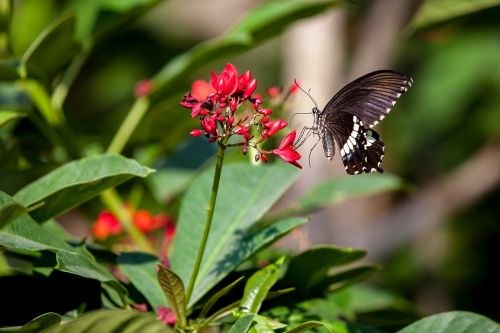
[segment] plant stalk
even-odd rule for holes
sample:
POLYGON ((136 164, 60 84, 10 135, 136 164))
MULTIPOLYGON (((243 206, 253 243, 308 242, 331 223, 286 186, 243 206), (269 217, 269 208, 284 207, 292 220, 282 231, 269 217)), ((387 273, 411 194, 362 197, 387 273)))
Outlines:
POLYGON ((123 150, 126 144, 142 119, 149 107, 149 101, 146 97, 142 97, 137 99, 125 118, 107 150, 108 153, 121 153, 123 150))
POLYGON ((223 142, 219 142, 218 145, 216 165, 214 177, 211 194, 209 202, 207 209, 207 214, 203 233, 199 248, 197 254, 193 271, 189 283, 186 293, 186 298, 188 305, 194 287, 203 257, 210 230, 214 212, 215 208, 218 190, 221 174, 223 164, 224 154, 226 148, 226 144, 223 139, 223 142))

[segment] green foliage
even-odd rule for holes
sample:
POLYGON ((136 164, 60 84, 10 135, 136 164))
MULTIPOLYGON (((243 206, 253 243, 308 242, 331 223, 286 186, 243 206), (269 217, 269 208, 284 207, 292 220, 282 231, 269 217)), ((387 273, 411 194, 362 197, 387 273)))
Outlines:
POLYGON ((69 64, 78 51, 78 45, 74 40, 76 19, 74 14, 67 14, 56 20, 46 27, 34 41, 22 56, 20 66, 22 75, 32 78, 37 78, 43 82, 50 83, 56 74, 57 74, 69 64))
POLYGON ((153 79, 155 83, 155 90, 152 95, 152 100, 158 100, 170 90, 174 89, 175 82, 181 78, 188 72, 200 66, 224 56, 239 53, 254 47, 271 37, 276 35, 297 20, 321 13, 330 7, 339 3, 339 1, 311 0, 280 0, 266 2, 248 13, 244 19, 224 35, 220 37, 200 44, 185 53, 178 56, 165 65, 153 79))
POLYGON ((175 314, 177 321, 181 328, 185 327, 187 322, 186 317, 186 306, 187 302, 185 294, 184 286, 180 278, 172 271, 163 265, 159 265, 158 278, 159 283, 164 293, 168 300, 171 307, 175 314))
MULTIPOLYGON (((22 327, 0 328, 0 332, 201 332, 212 324, 229 333, 298 332, 378 333, 382 330, 394 331, 418 319, 413 305, 388 292, 357 285, 380 269, 376 265, 356 263, 366 254, 363 250, 319 245, 289 258, 288 265, 280 254, 254 256, 308 219, 298 217, 354 197, 403 189, 403 181, 390 173, 336 177, 318 185, 287 208, 276 213, 268 212, 300 175, 297 169, 282 163, 257 166, 225 163, 218 192, 212 227, 191 298, 187 301, 184 288, 191 278, 206 219, 213 174, 209 162, 199 169, 210 169, 200 174, 197 169, 211 152, 205 145, 202 152, 185 149, 185 126, 193 120, 172 108, 195 70, 215 60, 248 51, 274 37, 299 20, 323 13, 348 1, 320 0, 267 0, 254 7, 226 33, 185 50, 186 42, 172 47, 146 37, 148 61, 137 61, 135 31, 144 28, 130 23, 161 1, 157 0, 47 1, 0 1, 0 183, 0 279, 16 274, 31 274, 42 280, 57 270, 100 282, 101 310, 84 313, 86 304, 73 305, 67 314, 44 313, 22 327), (53 219, 73 209, 86 221, 94 217, 102 205, 92 199, 100 195, 102 203, 115 214, 124 231, 97 244, 87 243, 84 230, 79 237, 69 236, 53 219), (139 231, 126 205, 171 213, 178 220, 174 243, 150 244, 151 235, 139 231), (127 307, 138 300, 147 301, 154 312, 161 306, 170 307, 178 320, 173 329, 147 313, 103 308, 127 307), (161 171, 145 180, 153 170, 121 155, 103 154, 109 136, 124 116, 117 146, 111 144, 107 151, 124 151, 127 156, 140 156, 144 164, 162 166, 161 171), (132 83, 143 77, 152 78, 152 92, 132 99, 132 83), (121 31, 132 32, 122 42, 131 52, 133 61, 123 60, 122 54, 115 54, 112 41, 119 40, 121 31), (151 141, 149 127, 160 128, 163 144, 151 141), (163 266, 153 253, 160 248, 162 261, 168 256, 172 267, 163 266), (115 253, 106 248, 113 242, 122 242, 115 253), (115 187, 135 177, 132 187, 115 187), (262 269, 261 259, 268 261, 282 258, 262 269), (147 252, 122 252, 136 246, 147 252), (102 54, 112 54, 111 58, 100 63, 102 54), (187 155, 195 156, 196 163, 186 162, 187 155)), ((473 147, 498 136, 500 98, 494 94, 500 83, 498 30, 463 32, 457 25, 433 45, 424 34, 411 54, 427 54, 414 73, 416 85, 408 96, 414 100, 405 113, 395 113, 396 125, 388 124, 386 131, 402 159, 411 164, 403 170, 410 174, 413 168, 423 169, 414 147, 473 147)), ((500 331, 496 322, 469 312, 449 312, 422 319, 397 332, 478 333, 500 331)), ((499 0, 468 1, 425 1, 408 28, 416 31, 499 6, 499 0)), ((18 298, 26 298, 26 308, 33 302, 17 289, 18 298)), ((453 153, 446 153, 442 159, 453 160, 453 153)))
POLYGON ((5 332, 28 333, 36 333, 41 332, 53 326, 59 325, 61 321, 61 316, 53 312, 49 312, 41 315, 35 318, 28 323, 24 325, 18 329, 7 329, 9 328, 4 329, 0 328, 0 332, 5 332))
POLYGON ((158 320, 153 315, 133 311, 113 310, 101 310, 90 312, 81 316, 74 320, 65 323, 59 326, 54 326, 42 332, 45 333, 61 333, 65 332, 84 333, 110 333, 115 332, 132 333, 141 331, 155 333, 169 333, 173 332, 170 328, 158 320))
POLYGON ((255 315, 256 314, 246 314, 235 322, 235 323, 228 332, 229 333, 246 333, 250 328, 254 319, 255 315))
POLYGON ((426 0, 421 6, 418 12, 412 20, 411 25, 414 28, 418 28, 427 27, 434 24, 438 24, 444 22, 466 15, 471 14, 492 7, 500 5, 500 1, 496 0, 477 0, 473 1, 467 0, 426 0))
POLYGON ((118 185, 134 177, 145 177, 154 170, 142 166, 135 161, 118 155, 107 154, 86 158, 68 163, 23 188, 14 195, 14 199, 26 207, 36 207, 30 210, 30 215, 39 222, 43 222, 60 214, 98 195, 104 190, 118 185))
POLYGON ((277 281, 279 277, 281 268, 284 262, 284 258, 280 258, 276 263, 267 266, 263 269, 253 274, 248 280, 245 286, 244 294, 240 304, 240 312, 258 313, 262 303, 272 287, 277 281))
POLYGON ((447 312, 427 317, 418 321, 397 332, 400 333, 418 333, 422 332, 445 333, 494 333, 500 331, 500 325, 485 317, 477 314, 461 311, 455 311, 453 312, 447 312))
POLYGON ((158 306, 167 306, 167 299, 164 294, 159 283, 158 283, 156 274, 159 261, 156 256, 144 253, 132 252, 124 252, 126 253, 121 253, 117 259, 118 266, 126 275, 130 281, 141 293, 148 301, 154 311, 157 311, 158 306))
MULTIPOLYGON (((270 226, 263 230, 254 231, 250 229, 265 213, 293 182, 298 173, 296 169, 287 165, 279 164, 258 168, 245 164, 226 165, 223 171, 214 217, 215 224, 213 225, 196 285, 190 301, 190 306, 199 299, 212 287, 247 258, 261 248, 285 234, 306 221, 303 219, 292 219, 281 221, 270 226), (237 183, 237 192, 234 191, 237 183)), ((212 171, 207 171, 194 180, 183 200, 179 216, 177 233, 174 242, 174 249, 171 259, 172 267, 186 284, 191 273, 202 232, 205 212, 203 208, 208 202, 210 193, 205 189, 210 188, 212 180, 212 171)))

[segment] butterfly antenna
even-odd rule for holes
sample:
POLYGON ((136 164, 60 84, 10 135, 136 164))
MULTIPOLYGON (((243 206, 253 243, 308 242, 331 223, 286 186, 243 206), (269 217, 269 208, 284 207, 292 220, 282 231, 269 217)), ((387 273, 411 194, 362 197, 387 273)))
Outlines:
POLYGON ((312 96, 310 93, 311 88, 307 91, 304 90, 299 84, 296 79, 294 79, 294 83, 298 86, 300 90, 304 92, 313 102, 316 108, 319 109, 318 105, 316 101, 312 96))

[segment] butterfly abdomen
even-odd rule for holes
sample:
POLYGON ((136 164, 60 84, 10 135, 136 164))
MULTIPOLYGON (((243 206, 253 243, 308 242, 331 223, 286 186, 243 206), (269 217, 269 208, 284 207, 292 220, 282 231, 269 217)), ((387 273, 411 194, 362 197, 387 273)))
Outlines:
POLYGON ((326 157, 330 160, 332 160, 335 153, 335 144, 333 135, 326 129, 324 129, 323 132, 322 137, 322 141, 325 154, 326 157))

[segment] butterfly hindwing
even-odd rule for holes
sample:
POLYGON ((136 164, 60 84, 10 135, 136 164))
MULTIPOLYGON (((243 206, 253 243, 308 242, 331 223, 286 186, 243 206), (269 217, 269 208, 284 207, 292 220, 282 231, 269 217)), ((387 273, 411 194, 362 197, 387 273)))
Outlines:
POLYGON ((355 115, 362 121, 367 128, 373 127, 385 117, 391 110, 400 96, 410 88, 412 84, 411 77, 392 71, 386 70, 380 70, 365 75, 353 81, 340 90, 328 103, 325 107, 322 114, 327 122, 334 113, 343 112, 355 115))
MULTIPOLYGON (((347 172, 351 175, 366 172, 383 171, 381 167, 381 161, 384 155, 384 145, 378 134, 373 130, 365 127, 363 122, 357 116, 346 113, 336 113, 333 122, 325 124, 326 133, 331 133, 338 145, 342 161, 347 172)), ((323 145, 328 135, 323 135, 323 145)))

